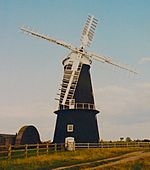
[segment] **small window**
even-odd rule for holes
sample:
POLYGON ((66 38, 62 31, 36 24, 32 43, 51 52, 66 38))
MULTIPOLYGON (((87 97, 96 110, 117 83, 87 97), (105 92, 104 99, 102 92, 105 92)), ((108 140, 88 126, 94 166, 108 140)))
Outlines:
POLYGON ((68 126, 67 124, 67 132, 73 132, 73 124, 69 124, 68 126))

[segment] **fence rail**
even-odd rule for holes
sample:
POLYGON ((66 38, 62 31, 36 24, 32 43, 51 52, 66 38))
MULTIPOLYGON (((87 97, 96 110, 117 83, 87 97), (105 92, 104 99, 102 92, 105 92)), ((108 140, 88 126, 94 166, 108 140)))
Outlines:
POLYGON ((0 145, 0 160, 8 159, 19 158, 24 158, 22 157, 26 158, 32 156, 36 156, 45 154, 49 154, 57 151, 61 151, 61 150, 63 151, 65 149, 64 144, 55 144, 48 143, 44 144, 37 144, 15 145, 4 146, 0 145))
MULTIPOLYGON (((18 158, 26 158, 32 156, 36 156, 45 154, 49 154, 54 152, 61 151, 65 150, 67 147, 67 145, 63 144, 45 143, 44 144, 40 144, 18 145, 4 145, 0 145, 0 160, 4 160, 18 158)), ((98 143, 75 143, 75 149, 79 149, 86 148, 88 149, 93 148, 149 148, 150 150, 150 142, 102 142, 98 143)))
POLYGON ((75 148, 138 148, 136 147, 143 148, 150 148, 150 142, 101 142, 99 143, 77 143, 75 144, 75 148))

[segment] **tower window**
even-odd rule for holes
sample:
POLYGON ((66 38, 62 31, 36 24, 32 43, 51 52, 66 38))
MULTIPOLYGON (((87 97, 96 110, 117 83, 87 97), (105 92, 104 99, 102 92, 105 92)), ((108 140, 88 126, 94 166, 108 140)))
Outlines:
POLYGON ((68 124, 67 127, 67 132, 73 132, 73 124, 68 124))

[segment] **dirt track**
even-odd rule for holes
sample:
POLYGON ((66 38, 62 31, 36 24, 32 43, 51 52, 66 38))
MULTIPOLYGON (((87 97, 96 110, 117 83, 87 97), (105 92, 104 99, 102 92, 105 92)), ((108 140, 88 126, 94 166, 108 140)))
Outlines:
POLYGON ((137 160, 144 157, 150 157, 150 152, 146 152, 148 153, 143 153, 137 154, 133 156, 130 155, 129 157, 120 159, 120 160, 108 163, 101 165, 91 168, 89 169, 94 170, 104 168, 112 166, 119 164, 120 164, 132 161, 137 160))
POLYGON ((53 169, 53 170, 57 170, 72 169, 89 169, 94 170, 108 167, 119 164, 124 163, 135 160, 137 160, 143 157, 148 157, 150 156, 150 152, 146 152, 138 151, 139 152, 134 152, 127 154, 126 154, 119 156, 106 159, 96 161, 85 163, 77 164, 69 166, 65 166, 53 169))

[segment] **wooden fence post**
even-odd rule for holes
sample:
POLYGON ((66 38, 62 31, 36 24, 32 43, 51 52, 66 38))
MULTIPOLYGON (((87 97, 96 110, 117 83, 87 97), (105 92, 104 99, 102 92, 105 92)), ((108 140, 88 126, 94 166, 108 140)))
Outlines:
POLYGON ((55 153, 57 150, 57 145, 56 142, 54 147, 55 153))
POLYGON ((8 148, 8 159, 11 159, 11 155, 12 151, 11 143, 8 148))
POLYGON ((63 151, 64 150, 63 145, 63 144, 60 145, 61 149, 59 150, 63 151))
POLYGON ((28 154, 28 145, 26 143, 25 148, 25 158, 27 158, 28 154))
POLYGON ((36 149, 37 153, 37 157, 39 154, 39 145, 38 143, 36 149))
POLYGON ((46 154, 48 154, 49 150, 49 144, 47 142, 46 147, 46 154))

